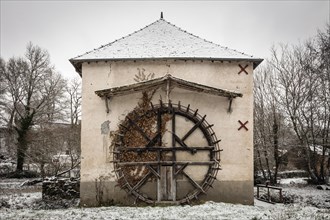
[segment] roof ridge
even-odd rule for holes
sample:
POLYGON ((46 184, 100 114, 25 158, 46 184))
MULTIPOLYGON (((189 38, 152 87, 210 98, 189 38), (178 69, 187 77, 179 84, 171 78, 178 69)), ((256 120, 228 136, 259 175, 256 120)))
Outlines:
POLYGON ((95 48, 92 50, 88 51, 83 54, 77 56, 71 59, 75 59, 85 55, 89 54, 93 52, 101 49, 105 47, 110 46, 116 42, 120 40, 126 39, 128 37, 143 30, 156 23, 162 20, 164 20, 166 23, 165 19, 161 18, 157 20, 142 28, 140 28, 140 29, 133 32, 125 36, 115 40, 111 42, 100 46, 101 47, 95 48))

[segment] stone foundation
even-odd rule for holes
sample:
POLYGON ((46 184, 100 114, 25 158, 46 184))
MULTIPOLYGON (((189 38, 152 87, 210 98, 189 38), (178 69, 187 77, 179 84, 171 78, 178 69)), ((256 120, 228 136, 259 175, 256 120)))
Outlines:
MULTIPOLYGON (((107 181, 101 182, 82 182, 80 188, 81 192, 80 201, 81 206, 89 206, 116 205, 131 205, 135 203, 135 197, 128 195, 128 193, 117 186, 117 182, 107 181)), ((209 189, 206 194, 200 194, 199 199, 191 202, 196 203, 208 201, 221 202, 232 203, 236 203, 248 205, 253 205, 254 203, 253 181, 215 181, 213 184, 213 188, 209 189)), ((178 197, 181 196, 180 194, 187 189, 191 188, 191 183, 184 181, 179 181, 177 184, 178 188, 177 189, 178 197)), ((156 190, 152 187, 145 187, 144 190, 148 189, 150 190, 145 192, 149 195, 155 194, 156 190)), ((145 204, 140 201, 136 201, 139 206, 145 204)))
POLYGON ((76 179, 72 178, 68 179, 69 178, 59 178, 54 177, 46 179, 45 179, 42 184, 42 198, 45 199, 57 200, 62 199, 68 199, 79 198, 80 194, 80 181, 76 179))

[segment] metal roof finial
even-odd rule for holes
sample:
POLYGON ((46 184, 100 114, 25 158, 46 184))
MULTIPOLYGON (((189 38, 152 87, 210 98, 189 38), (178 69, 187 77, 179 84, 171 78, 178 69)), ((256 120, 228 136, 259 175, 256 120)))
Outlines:
POLYGON ((161 19, 163 19, 163 12, 161 12, 160 20, 161 19))

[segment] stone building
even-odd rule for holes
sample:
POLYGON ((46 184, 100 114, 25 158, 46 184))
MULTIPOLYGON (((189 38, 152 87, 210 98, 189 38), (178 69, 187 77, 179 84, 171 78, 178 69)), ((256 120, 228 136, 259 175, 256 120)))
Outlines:
POLYGON ((142 202, 150 204, 167 203, 179 204, 211 200, 218 202, 226 202, 246 204, 253 204, 253 72, 262 60, 200 38, 183 30, 161 18, 159 20, 127 36, 69 60, 82 77, 82 93, 81 190, 81 204, 89 206, 112 204, 122 204, 129 205, 142 202))

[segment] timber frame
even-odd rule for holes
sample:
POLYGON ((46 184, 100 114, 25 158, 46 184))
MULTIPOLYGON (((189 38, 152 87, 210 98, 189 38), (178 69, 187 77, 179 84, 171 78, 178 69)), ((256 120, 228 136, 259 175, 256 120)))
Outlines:
POLYGON ((106 110, 108 114, 109 112, 108 100, 112 99, 110 97, 126 95, 136 92, 146 91, 158 88, 165 85, 166 87, 167 103, 170 100, 169 95, 171 88, 176 87, 199 93, 204 93, 219 96, 228 97, 229 103, 228 110, 229 114, 232 110, 231 108, 233 99, 239 97, 243 97, 243 94, 222 89, 204 85, 189 81, 178 78, 168 74, 164 76, 154 79, 133 84, 115 87, 108 89, 94 91, 98 96, 105 99, 106 110))
POLYGON ((94 91, 100 97, 107 97, 109 98, 115 96, 127 95, 133 92, 145 91, 150 89, 154 89, 163 85, 167 85, 176 87, 181 88, 192 91, 204 93, 220 96, 231 98, 241 97, 244 96, 240 93, 233 92, 226 90, 208 86, 192 82, 178 78, 174 77, 169 74, 162 77, 154 79, 133 84, 101 90, 94 91))

